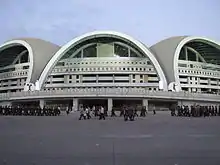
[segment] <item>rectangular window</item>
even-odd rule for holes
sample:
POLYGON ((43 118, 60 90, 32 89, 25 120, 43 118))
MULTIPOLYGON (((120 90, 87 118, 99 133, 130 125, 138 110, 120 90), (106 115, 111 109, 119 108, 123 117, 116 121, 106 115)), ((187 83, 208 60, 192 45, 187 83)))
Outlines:
POLYGON ((96 77, 96 75, 90 74, 85 74, 87 75, 83 75, 83 77, 96 77))
POLYGON ((113 80, 99 80, 98 83, 113 83, 113 80))
POLYGON ((64 75, 53 75, 53 78, 64 78, 64 75))
POLYGON ((53 84, 57 84, 64 83, 64 81, 54 81, 53 84))
POLYGON ((187 64, 183 64, 179 63, 178 66, 181 67, 187 67, 187 64))
POLYGON ((188 91, 188 88, 183 87, 182 90, 184 91, 188 91))
POLYGON ((200 80, 209 80, 207 78, 201 77, 200 76, 200 80))
POLYGON ((129 77, 129 75, 127 74, 116 74, 113 76, 118 77, 129 77))
POLYGON ((56 66, 64 66, 66 64, 63 62, 58 62, 56 66))
POLYGON ((187 76, 184 76, 180 75, 179 78, 187 78, 187 76))
POLYGON ((158 83, 158 81, 152 80, 148 80, 149 83, 158 83))
POLYGON ((157 74, 152 74, 154 75, 148 75, 148 77, 158 77, 157 74))
POLYGON ((29 66, 23 66, 23 69, 29 69, 29 66))
POLYGON ((129 80, 115 80, 115 83, 129 83, 129 80))
POLYGON ((96 83, 96 80, 83 80, 82 83, 96 83))

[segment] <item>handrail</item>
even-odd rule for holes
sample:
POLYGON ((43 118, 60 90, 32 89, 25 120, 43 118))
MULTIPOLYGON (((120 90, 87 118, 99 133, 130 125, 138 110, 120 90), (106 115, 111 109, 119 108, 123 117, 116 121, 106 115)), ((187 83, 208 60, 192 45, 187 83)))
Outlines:
POLYGON ((134 97, 162 99, 186 100, 196 100, 200 101, 207 100, 215 102, 220 102, 220 95, 214 94, 203 94, 197 93, 183 92, 179 92, 157 91, 150 91, 146 89, 132 88, 119 88, 115 87, 117 88, 86 88, 82 89, 78 88, 72 89, 59 90, 41 91, 24 91, 13 93, 4 93, 0 94, 0 101, 3 100, 9 100, 30 99, 41 98, 68 97, 99 97, 97 96, 104 97, 134 97))

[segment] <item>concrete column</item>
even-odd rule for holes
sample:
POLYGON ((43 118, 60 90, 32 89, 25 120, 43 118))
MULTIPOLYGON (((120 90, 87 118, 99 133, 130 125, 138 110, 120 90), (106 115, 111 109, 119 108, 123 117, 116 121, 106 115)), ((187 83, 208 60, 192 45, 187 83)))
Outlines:
POLYGON ((45 101, 41 99, 39 104, 41 109, 43 109, 45 105, 45 101))
POLYGON ((73 105, 72 109, 73 111, 77 111, 78 109, 78 98, 74 98, 73 101, 73 105))
POLYGON ((113 110, 112 109, 113 103, 112 98, 108 98, 108 110, 109 112, 113 110))
POLYGON ((142 105, 146 107, 146 111, 148 112, 148 99, 143 99, 142 101, 142 105))

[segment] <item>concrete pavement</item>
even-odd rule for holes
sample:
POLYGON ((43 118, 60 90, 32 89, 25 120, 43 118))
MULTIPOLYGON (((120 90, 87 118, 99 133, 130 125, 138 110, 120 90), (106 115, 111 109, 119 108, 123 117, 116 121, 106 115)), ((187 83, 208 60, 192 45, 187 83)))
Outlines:
POLYGON ((220 165, 220 117, 198 118, 187 118, 172 117, 166 112, 158 112, 155 116, 151 113, 145 118, 138 118, 133 122, 124 122, 122 118, 108 118, 104 121, 100 121, 96 119, 81 121, 77 120, 78 116, 75 113, 68 116, 64 115, 57 117, 9 116, 0 116, 0 164, 21 165, 28 165, 32 164, 39 165, 51 164, 56 165, 110 165, 156 165, 160 164, 165 165, 192 165, 220 165))

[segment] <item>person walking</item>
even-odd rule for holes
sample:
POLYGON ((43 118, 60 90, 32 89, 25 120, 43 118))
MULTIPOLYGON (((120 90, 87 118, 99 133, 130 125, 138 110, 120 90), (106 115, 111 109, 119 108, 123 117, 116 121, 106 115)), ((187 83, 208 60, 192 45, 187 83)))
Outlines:
POLYGON ((102 106, 100 106, 100 113, 99 120, 103 119, 104 121, 105 119, 105 114, 104 107, 102 106))
POLYGON ((153 106, 153 113, 155 116, 156 112, 156 108, 154 104, 153 106))
POLYGON ((85 112, 88 120, 89 119, 91 118, 90 112, 90 108, 88 107, 86 107, 85 112))
POLYGON ((83 118, 85 121, 86 119, 86 115, 85 111, 83 107, 81 107, 79 108, 80 114, 79 120, 81 120, 83 118))

